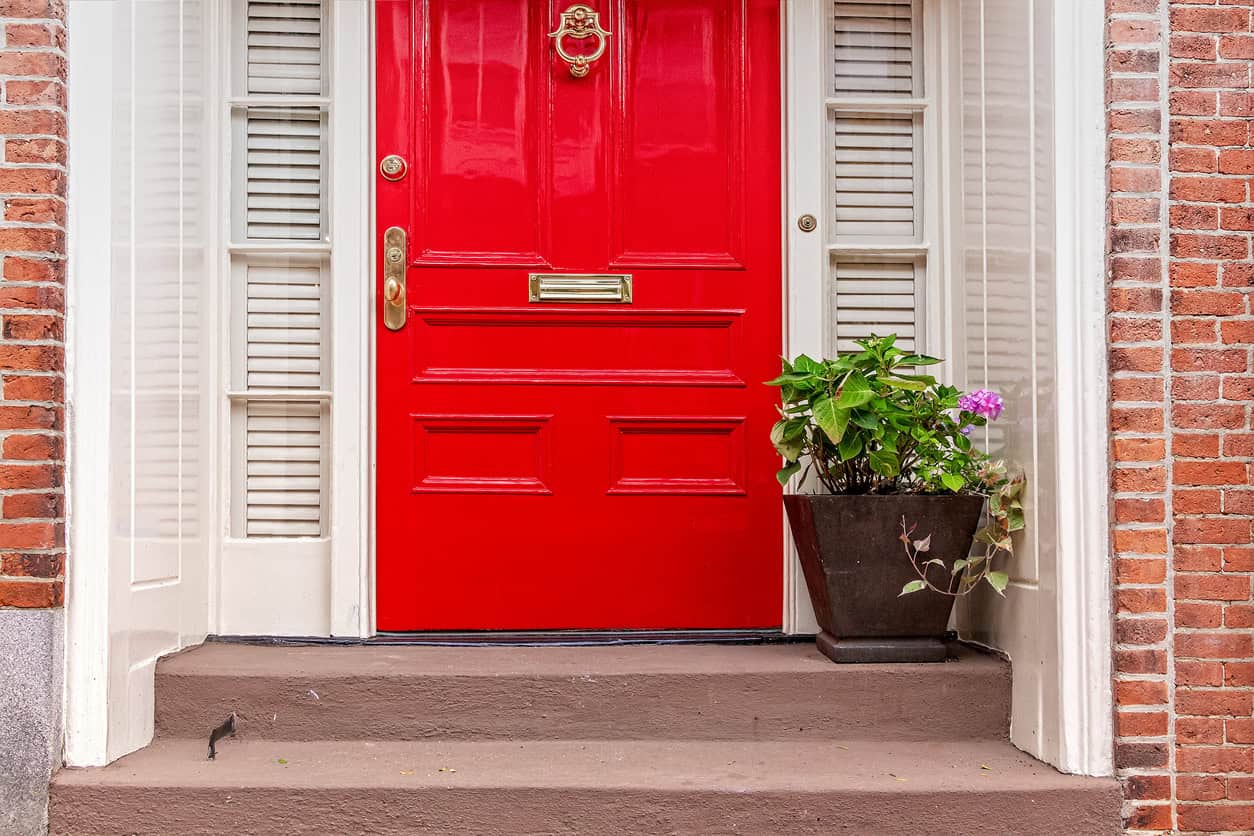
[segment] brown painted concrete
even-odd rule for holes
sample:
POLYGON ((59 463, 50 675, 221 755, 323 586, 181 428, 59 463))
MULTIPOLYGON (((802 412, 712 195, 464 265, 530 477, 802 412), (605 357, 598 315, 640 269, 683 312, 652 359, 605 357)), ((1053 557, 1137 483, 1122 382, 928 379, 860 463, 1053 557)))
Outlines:
POLYGON ((994 657, 961 650, 959 662, 934 665, 833 666, 810 645, 454 648, 414 647, 266 647, 212 644, 160 661, 156 674, 158 737, 203 737, 231 711, 239 713, 241 738, 297 741, 350 740, 668 739, 673 740, 937 740, 1005 738, 1008 728, 1010 690, 1008 665, 994 657))
POLYGON ((1115 834, 1119 823, 1119 795, 1115 782, 1065 776, 1015 750, 1005 739, 1010 691, 1007 665, 994 658, 966 651, 950 664, 837 666, 804 645, 556 648, 266 647, 210 645, 159 662, 157 675, 158 739, 153 745, 103 769, 61 770, 52 783, 51 833, 58 836, 212 834, 501 834, 505 836, 679 835, 957 834, 1115 834), (218 743, 218 760, 206 761, 207 732, 233 710, 242 715, 239 737, 218 743))
POLYGON ((430 742, 426 743, 225 741, 216 762, 206 762, 200 741, 162 741, 103 770, 64 770, 56 776, 51 811, 53 834, 379 834, 750 834, 754 836, 824 834, 1113 834, 1118 832, 1118 793, 1115 782, 1063 776, 997 740, 972 743, 630 741, 430 742))

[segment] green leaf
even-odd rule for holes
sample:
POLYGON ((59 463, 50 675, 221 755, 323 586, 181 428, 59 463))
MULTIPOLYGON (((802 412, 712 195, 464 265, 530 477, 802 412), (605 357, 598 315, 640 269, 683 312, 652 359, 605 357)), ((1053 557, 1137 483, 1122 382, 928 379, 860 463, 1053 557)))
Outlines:
POLYGON ((786 486, 793 475, 800 471, 802 466, 800 462, 795 461, 780 469, 777 473, 776 477, 781 486, 786 486))
POLYGON ((815 423, 821 428, 826 436, 835 444, 839 444, 843 437, 849 422, 849 411, 838 407, 835 401, 827 396, 815 401, 812 408, 812 412, 815 423))
MULTIPOLYGON (((917 552, 926 552, 930 551, 931 543, 931 536, 930 534, 922 540, 917 540, 912 543, 917 552)), ((941 562, 938 560, 928 561, 930 562, 941 562)))
POLYGON ((796 372, 817 375, 821 375, 824 371, 823 364, 814 360, 803 353, 797 357, 793 363, 793 367, 796 372))
POLYGON ((860 427, 870 430, 875 430, 879 428, 879 422, 873 414, 860 410, 858 410, 851 413, 851 422, 860 427))
POLYGON ((968 560, 964 559, 960 559, 954 562, 951 572, 952 575, 956 575, 963 571, 968 566, 968 560))
POLYGON ((925 382, 896 377, 881 377, 880 380, 887 385, 894 388, 912 391, 921 392, 925 391, 928 387, 925 382))
POLYGON ((882 449, 869 452, 868 458, 869 463, 873 471, 882 476, 891 478, 899 475, 900 470, 898 458, 894 452, 882 449))
POLYGON ((999 594, 1004 596, 1004 592, 1009 580, 1008 574, 1004 572, 990 572, 985 575, 985 579, 999 594))
POLYGON ((949 490, 955 493, 959 492, 965 485, 965 481, 962 477, 955 474, 945 473, 940 478, 943 485, 949 490))
POLYGON ((851 409, 863 405, 872 399, 875 394, 865 376, 854 370, 844 380, 839 391, 837 405, 846 409, 851 409))
POLYGON ((813 375, 806 373, 785 373, 774 379, 765 383, 764 385, 771 386, 781 386, 808 381, 812 379, 813 375))
POLYGON ((915 580, 908 583, 903 587, 901 592, 898 597, 924 590, 926 586, 925 582, 921 580, 915 580))
POLYGON ((940 359, 926 355, 912 354, 902 356, 901 361, 903 365, 912 366, 928 366, 938 364, 942 362, 940 359))
POLYGON ((847 433, 840 443, 838 449, 841 461, 848 461, 862 452, 863 444, 861 437, 855 433, 847 433))

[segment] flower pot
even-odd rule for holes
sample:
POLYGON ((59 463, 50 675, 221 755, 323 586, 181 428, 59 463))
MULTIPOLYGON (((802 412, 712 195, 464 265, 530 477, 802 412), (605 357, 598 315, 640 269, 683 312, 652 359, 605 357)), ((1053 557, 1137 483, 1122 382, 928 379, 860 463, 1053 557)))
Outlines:
POLYGON ((945 634, 954 598, 928 589, 901 597, 902 587, 918 577, 900 539, 903 517, 915 541, 931 536, 930 548, 922 559, 943 561, 944 567, 931 565, 928 577, 943 587, 954 562, 968 555, 984 504, 983 497, 959 495, 785 495, 784 500, 820 631, 816 641, 819 650, 834 662, 940 662, 946 659, 945 634))

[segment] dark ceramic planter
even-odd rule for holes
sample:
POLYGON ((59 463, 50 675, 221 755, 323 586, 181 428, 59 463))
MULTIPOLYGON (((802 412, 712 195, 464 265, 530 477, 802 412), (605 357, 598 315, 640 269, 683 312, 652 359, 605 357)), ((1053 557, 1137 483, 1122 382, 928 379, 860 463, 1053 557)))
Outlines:
POLYGON ((927 589, 899 598, 903 586, 917 577, 900 540, 902 519, 914 528, 913 539, 932 538, 926 558, 944 561, 945 569, 933 565, 930 578, 945 579, 954 562, 968 555, 985 500, 979 496, 875 495, 785 495, 784 500, 820 631, 816 641, 819 650, 835 662, 941 662, 947 657, 943 639, 955 599, 927 589))

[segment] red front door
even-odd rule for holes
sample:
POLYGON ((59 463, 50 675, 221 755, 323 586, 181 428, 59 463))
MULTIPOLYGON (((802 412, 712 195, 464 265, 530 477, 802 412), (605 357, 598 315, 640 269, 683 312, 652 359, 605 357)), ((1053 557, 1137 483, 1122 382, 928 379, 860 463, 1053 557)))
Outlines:
POLYGON ((397 181, 378 176, 379 294, 383 299, 383 230, 397 226, 408 234, 405 321, 394 331, 378 319, 377 626, 383 631, 682 628, 765 628, 780 625, 782 604, 782 516, 770 435, 774 392, 760 383, 776 375, 781 344, 779 0, 585 0, 608 35, 596 34, 587 10, 565 20, 576 36, 555 37, 569 0, 378 0, 378 154, 403 156, 409 171, 397 181))

